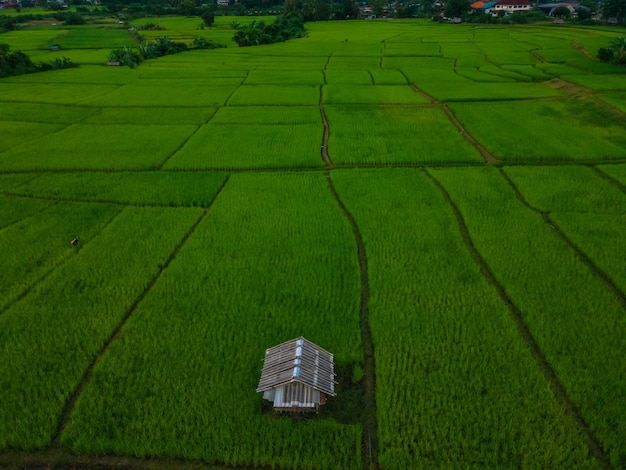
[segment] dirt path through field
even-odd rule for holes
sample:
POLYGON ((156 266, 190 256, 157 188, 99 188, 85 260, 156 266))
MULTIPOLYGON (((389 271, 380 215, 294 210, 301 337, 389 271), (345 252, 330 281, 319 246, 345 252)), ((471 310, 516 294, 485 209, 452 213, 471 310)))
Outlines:
POLYGON ((56 430, 52 438, 51 446, 56 447, 60 447, 60 438, 69 420, 70 415, 75 405, 77 400, 89 382, 92 376, 93 370, 96 365, 108 350, 110 346, 118 337, 122 329, 141 302, 160 277, 163 272, 175 258, 177 254, 198 226, 207 215, 213 203, 228 182, 229 176, 225 176, 224 180, 211 201, 200 216, 192 226, 186 233, 163 264, 159 266, 159 270, 149 282, 142 293, 139 295, 110 336, 90 363, 77 386, 66 403, 57 423, 56 430))
POLYGON ((413 91, 419 94, 429 101, 429 103, 441 108, 445 113, 451 122, 465 139, 479 152, 486 164, 496 164, 501 162, 492 155, 475 139, 467 131, 450 109, 447 104, 436 99, 422 90, 418 88, 415 84, 411 83, 407 75, 400 71, 407 81, 407 83, 413 91))
POLYGON ((599 442, 595 437, 577 409, 568 396, 564 387, 537 343, 525 321, 522 313, 509 296, 503 286, 497 279, 491 270, 488 264, 473 244, 468 228, 460 211, 445 188, 428 170, 423 169, 426 174, 440 190, 447 203, 451 208, 456 218, 463 239, 472 257, 480 269, 484 277, 492 284, 510 312, 513 321, 520 335, 525 342, 547 380, 555 396, 565 409, 566 413, 572 417, 582 434, 586 439, 591 454, 595 457, 601 468, 610 469, 610 462, 608 457, 599 442))
POLYGON ((360 266, 361 282, 360 317, 361 337, 364 353, 364 368, 365 372, 364 379, 365 391, 364 395, 366 408, 365 413, 363 452, 363 469, 378 469, 378 447, 375 393, 376 389, 374 347, 369 322, 369 313, 368 306, 370 294, 368 268, 368 263, 363 239, 355 219, 344 204, 336 190, 329 173, 326 171, 326 178, 331 192, 349 223, 352 229, 357 245, 357 252, 360 266))

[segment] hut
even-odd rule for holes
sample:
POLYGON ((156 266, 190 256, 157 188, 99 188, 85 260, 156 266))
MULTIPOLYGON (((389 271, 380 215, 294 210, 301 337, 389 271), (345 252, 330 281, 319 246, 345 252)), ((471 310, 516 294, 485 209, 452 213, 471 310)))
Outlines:
POLYGON ((315 344, 300 337, 273 347, 266 350, 260 381, 256 391, 263 393, 263 398, 273 403, 274 411, 305 412, 317 411, 320 405, 325 404, 326 396, 335 396, 334 365, 333 355, 315 344))

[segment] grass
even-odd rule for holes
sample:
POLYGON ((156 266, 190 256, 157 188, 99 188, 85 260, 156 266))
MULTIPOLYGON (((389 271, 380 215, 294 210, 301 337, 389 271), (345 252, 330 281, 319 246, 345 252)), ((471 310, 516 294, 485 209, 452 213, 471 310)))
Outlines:
POLYGON ((538 214, 520 204, 511 188, 495 169, 485 168, 471 169, 467 168, 432 172, 445 187, 463 215, 472 241, 521 313, 531 333, 559 378, 572 401, 610 458, 612 464, 617 467, 625 454, 624 441, 620 438, 626 431, 626 417, 619 403, 620 388, 625 379, 621 351, 625 348, 626 326, 620 301, 595 274, 538 214))
POLYGON ((428 103, 424 97, 413 90, 405 84, 399 85, 378 85, 374 86, 348 85, 339 85, 331 84, 323 86, 324 98, 324 103, 329 105, 348 104, 419 104, 428 103))
POLYGON ((195 130, 193 126, 173 125, 169 126, 139 125, 108 125, 76 124, 65 128, 61 131, 39 139, 28 141, 3 153, 0 162, 0 170, 77 170, 136 170, 156 168, 178 149, 195 130), (40 152, 42 145, 46 147, 46 152, 40 152), (75 142, 82 143, 78 147, 75 142))
POLYGON ((359 276, 352 231, 331 196, 322 174, 233 175, 206 217, 140 305, 120 336, 94 370, 94 377, 79 400, 61 442, 80 453, 119 453, 147 456, 171 455, 236 466, 244 465, 313 468, 360 468, 360 427, 337 424, 332 418, 305 421, 261 413, 261 396, 254 393, 266 347, 301 334, 333 351, 339 364, 362 360, 358 322, 359 276), (320 445, 306 445, 313 440, 320 445))
POLYGON ((142 205, 157 205, 179 207, 205 207, 209 205, 218 188, 224 181, 226 175, 219 173, 137 172, 122 172, 108 173, 86 172, 42 174, 35 177, 31 176, 31 180, 12 190, 12 194, 30 197, 64 201, 84 201, 142 205))
POLYGON ((247 125, 235 124, 209 124, 200 128, 189 140, 165 165, 166 169, 225 169, 248 168, 305 167, 320 167, 323 163, 319 150, 322 140, 322 124, 251 124, 247 125))
POLYGON ((485 146, 496 158, 506 161, 566 162, 621 159, 626 156, 626 135, 623 128, 610 113, 589 102, 564 101, 560 102, 492 103, 456 103, 449 106, 467 130, 485 146))
POLYGON ((517 466, 594 468, 594 462, 589 460, 573 421, 562 410, 511 320, 503 303, 475 264, 466 248, 451 210, 438 190, 420 170, 393 169, 370 171, 356 170, 332 172, 333 181, 362 231, 368 259, 370 293, 369 315, 376 356, 376 397, 381 467, 391 469, 473 466, 491 468, 517 466))
POLYGON ((442 110, 428 107, 329 106, 325 109, 332 131, 329 141, 328 150, 334 163, 345 164, 430 163, 481 162, 479 154, 468 142, 461 138, 442 110))

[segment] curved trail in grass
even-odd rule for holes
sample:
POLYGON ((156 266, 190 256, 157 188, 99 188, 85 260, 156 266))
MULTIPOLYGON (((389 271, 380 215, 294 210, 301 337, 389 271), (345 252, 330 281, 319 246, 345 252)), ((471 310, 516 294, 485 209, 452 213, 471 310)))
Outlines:
POLYGON ((138 306, 173 260, 200 223, 204 220, 213 204, 227 183, 229 178, 227 175, 210 202, 196 221, 186 233, 163 264, 159 266, 159 269, 155 275, 148 283, 143 292, 138 296, 115 329, 103 345, 85 371, 79 383, 72 393, 58 419, 56 431, 52 437, 51 444, 54 447, 60 447, 60 438, 69 420, 70 415, 75 406, 77 400, 89 382, 95 366, 108 350, 110 346, 119 336, 122 329, 135 311, 138 306))
POLYGON ((626 185, 616 179, 612 176, 608 174, 601 169, 594 165, 590 166, 596 173, 600 177, 617 188, 624 193, 626 193, 626 185))
POLYGON ((412 90, 428 100, 430 104, 438 106, 443 110, 450 121, 464 138, 479 152, 485 163, 490 164, 500 163, 501 162, 492 155, 475 139, 467 131, 450 109, 447 104, 436 99, 422 90, 418 88, 415 84, 411 83, 409 78, 403 71, 399 70, 399 71, 405 78, 412 90))
POLYGON ((356 242, 360 268, 361 280, 360 317, 361 336, 364 352, 364 367, 365 373, 364 378, 365 420, 364 424, 363 449, 364 469, 378 469, 378 448, 376 406, 376 382, 374 348, 369 321, 369 311, 368 307, 370 295, 368 268, 368 263, 363 239, 355 219, 344 204, 336 190, 328 171, 326 177, 330 191, 351 226, 356 242))
POLYGON ((528 347, 548 382, 554 395, 564 408, 566 412, 574 421, 584 437, 591 453, 602 469, 610 469, 610 461, 606 453, 582 417, 580 413, 567 394, 563 385, 543 353, 524 320, 522 313, 505 291, 504 287, 496 278, 488 264, 473 244, 468 228, 460 211, 445 188, 428 170, 424 169, 425 173, 438 188, 455 215, 462 237, 473 259, 479 267, 482 274, 494 287, 508 309, 521 337, 528 347))

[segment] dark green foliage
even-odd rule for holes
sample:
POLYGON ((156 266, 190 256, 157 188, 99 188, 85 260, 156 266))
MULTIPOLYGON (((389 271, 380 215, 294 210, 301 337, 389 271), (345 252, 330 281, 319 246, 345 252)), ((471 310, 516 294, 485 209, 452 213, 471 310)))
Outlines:
POLYGON ((215 16, 213 11, 211 10, 206 10, 208 11, 204 11, 201 15, 204 25, 209 27, 213 24, 215 20, 215 16))
POLYGON ((18 75, 36 72, 37 68, 35 64, 33 64, 29 57, 21 51, 10 52, 10 47, 6 44, 0 44, 0 77, 5 77, 13 75, 18 75))
POLYGON ((267 25, 262 21, 254 21, 246 25, 238 25, 236 35, 232 38, 240 47, 253 46, 263 44, 268 44, 285 41, 290 39, 303 37, 305 33, 303 19, 302 15, 297 12, 291 12, 284 15, 278 16, 274 24, 267 25))
POLYGON ((192 49, 211 49, 222 48, 226 47, 225 45, 216 43, 205 38, 198 36, 194 38, 192 49))
POLYGON ((153 22, 149 22, 135 28, 138 30, 165 30, 166 28, 158 24, 152 23, 153 22))
POLYGON ((192 47, 187 46, 185 43, 172 41, 169 37, 159 37, 153 42, 148 43, 142 42, 137 48, 125 46, 114 50, 109 54, 108 60, 114 62, 118 62, 122 65, 128 66, 132 68, 137 66, 144 60, 153 59, 167 55, 175 54, 192 49, 212 49, 224 47, 224 45, 218 44, 200 37, 196 37, 192 47))
POLYGON ((56 15, 55 16, 57 20, 62 21, 67 25, 80 25, 85 24, 85 20, 83 16, 78 13, 74 12, 63 12, 56 15))
POLYGON ((465 15, 469 9, 469 0, 448 0, 446 4, 445 11, 445 15, 449 17, 461 17, 465 15))
POLYGON ((569 9, 565 6, 560 6, 554 9, 553 16, 561 18, 569 18, 571 13, 569 9))
POLYGON ((17 29, 19 22, 20 22, 19 17, 9 17, 4 15, 0 17, 0 34, 5 32, 10 31, 17 29))
POLYGON ((27 55, 20 51, 11 52, 8 44, 0 44, 0 78, 9 76, 18 75, 44 71, 76 67, 68 57, 57 58, 53 61, 46 63, 34 64, 27 55))
POLYGON ((600 61, 610 63, 622 65, 626 65, 626 37, 623 36, 621 37, 614 38, 608 48, 600 48, 597 53, 597 57, 600 61))

